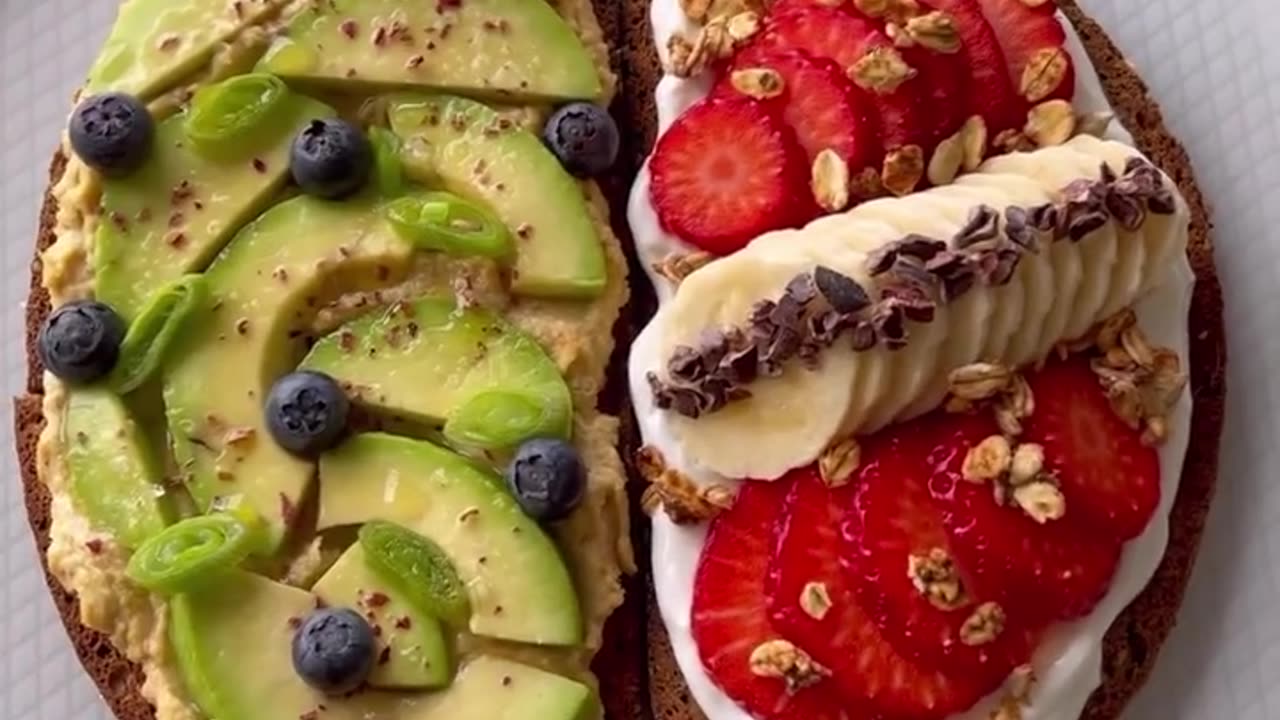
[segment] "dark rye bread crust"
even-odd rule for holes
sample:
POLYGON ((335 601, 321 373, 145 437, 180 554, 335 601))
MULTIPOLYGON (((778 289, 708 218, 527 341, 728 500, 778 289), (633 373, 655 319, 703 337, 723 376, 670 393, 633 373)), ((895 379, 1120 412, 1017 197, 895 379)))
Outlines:
MULTIPOLYGON (((1197 279, 1189 323, 1191 343, 1191 379, 1194 398, 1191 437, 1180 486, 1170 520, 1171 540, 1160 567, 1147 587, 1110 628, 1104 642, 1103 685, 1092 695, 1081 720, 1110 720, 1117 717, 1151 673, 1159 649, 1173 627, 1194 562, 1215 485, 1224 406, 1226 353, 1221 288, 1214 263, 1208 207, 1197 185, 1187 152, 1165 127, 1160 109, 1147 87, 1100 26, 1083 13, 1074 0, 1057 0, 1059 6, 1077 29, 1122 123, 1134 134, 1139 148, 1174 178, 1191 207, 1192 221, 1188 254, 1197 279)), ((635 129, 643 139, 636 163, 641 164, 657 133, 653 89, 662 73, 652 42, 648 0, 626 2, 624 50, 630 100, 639 106, 635 129)), ((688 720, 702 717, 672 656, 671 645, 649 587, 649 644, 650 704, 655 720, 688 720)))
MULTIPOLYGON (((49 170, 49 188, 43 200, 25 312, 27 367, 26 395, 13 399, 16 450, 20 467, 26 510, 48 587, 77 656, 118 720, 155 720, 154 710, 140 693, 144 678, 141 669, 122 655, 103 634, 81 625, 78 599, 49 574, 46 557, 50 539, 50 495, 37 473, 37 445, 44 422, 42 409, 43 369, 36 352, 36 337, 51 309, 49 296, 42 285, 41 253, 55 242, 57 202, 51 191, 66 169, 67 159, 60 151, 56 153, 49 170)), ((645 585, 639 576, 626 578, 627 601, 610 617, 605 628, 605 643, 594 664, 608 718, 650 718, 648 707, 648 675, 646 666, 645 585)), ((640 277, 625 221, 626 197, 637 167, 632 161, 642 153, 636 135, 624 132, 621 160, 613 173, 599 182, 610 203, 613 228, 627 251, 631 277, 640 277)), ((610 62, 619 78, 618 96, 612 109, 622 128, 634 127, 640 109, 631 102, 630 78, 622 62, 617 39, 623 36, 621 3, 611 0, 592 0, 596 14, 613 52, 610 62)), ((623 418, 621 448, 635 447, 637 436, 626 392, 625 355, 621 351, 610 366, 607 386, 598 401, 601 410, 623 418)), ((617 349, 627 348, 649 313, 652 301, 642 294, 638 303, 625 308, 614 329, 617 349)), ((636 510, 632 520, 638 547, 647 547, 645 517, 636 510)), ((632 508, 638 508, 638 493, 634 493, 632 508)))

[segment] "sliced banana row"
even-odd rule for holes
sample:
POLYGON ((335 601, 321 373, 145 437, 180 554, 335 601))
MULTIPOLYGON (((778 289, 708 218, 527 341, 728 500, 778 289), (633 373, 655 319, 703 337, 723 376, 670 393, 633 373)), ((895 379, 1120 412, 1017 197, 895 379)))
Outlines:
MULTIPOLYGON (((770 479, 815 460, 834 439, 853 433, 863 434, 931 410, 944 400, 950 370, 981 360, 1019 366, 1044 358, 1058 342, 1080 337, 1100 320, 1129 305, 1164 280, 1173 260, 1185 252, 1189 214, 1180 196, 1176 213, 1166 216, 1149 213, 1142 229, 1130 233, 1112 222, 1078 242, 1042 242, 1038 253, 1024 255, 1009 283, 998 287, 976 287, 956 302, 939 308, 931 324, 910 323, 908 346, 894 352, 882 346, 856 353, 842 340, 822 354, 817 370, 790 363, 779 377, 759 379, 748 387, 752 396, 694 420, 669 411, 669 428, 687 456, 704 468, 728 477, 770 479)), ((823 218, 802 229, 768 233, 734 255, 706 266, 685 279, 675 296, 655 317, 659 352, 652 370, 665 377, 664 362, 679 345, 697 345, 705 330, 741 326, 759 300, 779 298, 792 278, 821 264, 848 275, 870 290, 875 285, 867 271, 868 254, 911 233, 942 239, 955 237, 979 205, 1031 207, 1060 199, 1062 188, 1078 179, 1098 180, 1103 161, 1120 174, 1136 150, 1120 144, 1083 136, 1063 146, 997 158, 951 185, 906 197, 869 202, 841 215, 823 218)))

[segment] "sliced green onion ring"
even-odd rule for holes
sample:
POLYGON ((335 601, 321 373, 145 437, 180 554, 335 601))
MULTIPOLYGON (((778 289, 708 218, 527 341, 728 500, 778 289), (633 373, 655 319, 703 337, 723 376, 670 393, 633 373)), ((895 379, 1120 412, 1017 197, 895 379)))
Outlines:
POLYGON ((208 294, 205 278, 199 274, 191 274, 182 277, 156 292, 142 312, 131 324, 121 345, 119 359, 110 379, 111 386, 122 395, 132 392, 142 385, 155 373, 179 332, 198 309, 203 307, 208 294))
POLYGON ((271 74, 256 73, 233 77, 221 83, 203 88, 195 94, 185 121, 185 134, 200 152, 212 155, 231 153, 238 154, 247 146, 257 146, 248 142, 254 134, 270 130, 275 123, 290 90, 283 81, 271 74))
POLYGON ((477 204, 448 192, 435 191, 411 195, 387 203, 383 209, 384 216, 400 236, 422 248, 463 256, 480 256, 500 259, 509 257, 513 252, 512 240, 507 227, 491 213, 477 204))
POLYGON ((239 565, 259 544, 260 527, 240 514, 218 513, 183 520, 169 527, 142 544, 130 559, 126 569, 128 576, 140 585, 155 592, 173 594, 190 590, 219 572, 239 565))

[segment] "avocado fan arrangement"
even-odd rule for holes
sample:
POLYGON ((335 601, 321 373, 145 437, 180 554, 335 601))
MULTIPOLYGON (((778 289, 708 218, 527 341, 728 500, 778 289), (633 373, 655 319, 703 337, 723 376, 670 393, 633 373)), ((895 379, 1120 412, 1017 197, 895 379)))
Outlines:
POLYGON ((232 23, 222 2, 134 0, 126 5, 68 123, 68 145, 100 183, 100 214, 91 242, 92 292, 55 308, 37 338, 40 360, 67 392, 60 428, 68 491, 78 513, 128 551, 127 576, 165 603, 168 648, 186 694, 210 720, 254 720, 269 706, 274 717, 430 720, 499 716, 511 720, 573 720, 599 713, 590 673, 581 584, 552 529, 582 504, 590 472, 576 435, 576 387, 556 349, 516 317, 583 314, 608 290, 613 269, 587 183, 614 164, 619 142, 597 61, 570 24, 546 3, 521 0, 403 3, 386 0, 330 0, 287 12, 274 0, 237 1, 232 23), (174 96, 236 33, 255 25, 273 28, 257 50, 174 96), (446 272, 460 263, 485 268, 503 302, 485 304, 467 278, 446 272))

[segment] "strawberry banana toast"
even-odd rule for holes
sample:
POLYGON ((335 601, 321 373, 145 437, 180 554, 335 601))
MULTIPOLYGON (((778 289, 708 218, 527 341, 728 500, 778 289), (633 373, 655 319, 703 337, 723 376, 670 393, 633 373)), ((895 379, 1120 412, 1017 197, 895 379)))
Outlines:
POLYGON ((651 16, 668 73, 657 86, 660 138, 633 191, 629 218, 662 303, 632 348, 629 378, 645 444, 639 455, 653 521, 654 586, 661 614, 692 698, 711 720, 1077 718, 1101 678, 1104 633, 1152 576, 1167 544, 1169 514, 1186 450, 1190 417, 1187 317, 1194 278, 1186 258, 1190 209, 1171 179, 1133 147, 1130 133, 1113 123, 1098 77, 1078 39, 1046 0, 778 0, 770 4, 655 0, 651 16))

